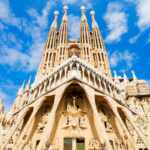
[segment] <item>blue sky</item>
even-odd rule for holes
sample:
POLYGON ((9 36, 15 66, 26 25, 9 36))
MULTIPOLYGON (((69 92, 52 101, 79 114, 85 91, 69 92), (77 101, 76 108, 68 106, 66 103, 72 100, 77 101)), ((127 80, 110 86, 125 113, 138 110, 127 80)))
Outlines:
POLYGON ((44 42, 46 40, 50 25, 53 19, 53 11, 57 9, 60 13, 58 22, 60 24, 63 13, 62 7, 64 3, 69 5, 69 37, 72 39, 79 39, 80 11, 80 6, 85 5, 87 9, 87 16, 89 21, 89 25, 91 26, 90 9, 94 9, 96 13, 96 18, 101 30, 109 55, 112 70, 117 70, 117 73, 121 76, 124 71, 130 78, 131 74, 131 70, 135 70, 138 77, 145 80, 150 81, 150 74, 149 70, 150 66, 150 6, 150 0, 62 0, 57 0, 57 3, 53 0, 0 0, 0 96, 4 101, 7 110, 9 109, 15 98, 17 90, 21 85, 23 81, 27 81, 31 75, 33 81, 37 70, 44 42))

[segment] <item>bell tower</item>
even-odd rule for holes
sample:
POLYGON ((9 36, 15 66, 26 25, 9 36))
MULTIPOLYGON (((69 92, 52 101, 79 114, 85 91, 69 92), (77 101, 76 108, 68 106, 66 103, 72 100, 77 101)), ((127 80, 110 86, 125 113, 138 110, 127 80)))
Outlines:
POLYGON ((110 75, 111 75, 110 65, 109 63, 107 51, 104 44, 103 39, 100 32, 98 24, 95 19, 95 11, 93 10, 91 11, 92 25, 92 45, 93 53, 94 65, 95 67, 103 70, 105 74, 110 75))
POLYGON ((37 73, 36 80, 41 80, 41 79, 49 74, 55 66, 56 58, 56 53, 57 53, 56 51, 58 39, 57 25, 57 21, 59 12, 57 11, 55 11, 54 14, 54 19, 51 25, 50 32, 49 30, 48 38, 45 44, 45 47, 44 48, 42 57, 39 68, 37 73))

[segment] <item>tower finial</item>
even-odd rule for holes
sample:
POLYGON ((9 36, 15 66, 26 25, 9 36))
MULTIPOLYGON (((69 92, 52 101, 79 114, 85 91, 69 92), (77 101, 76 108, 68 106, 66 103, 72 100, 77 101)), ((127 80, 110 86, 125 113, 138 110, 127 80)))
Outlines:
POLYGON ((64 14, 67 15, 68 7, 67 5, 64 5, 63 10, 64 8, 64 14))
POLYGON ((86 10, 85 6, 81 6, 81 11, 83 16, 85 14, 85 10, 86 10))
POLYGON ((64 8, 64 15, 62 20, 65 21, 67 21, 67 17, 68 7, 67 5, 64 5, 63 10, 64 8))
POLYGON ((90 15, 91 13, 92 21, 92 28, 97 27, 98 27, 98 25, 95 19, 95 11, 93 10, 91 10, 90 15))
POLYGON ((81 10, 82 16, 81 17, 81 21, 83 21, 87 20, 86 18, 85 11, 86 13, 86 9, 85 6, 81 6, 81 10))
POLYGON ((59 13, 58 11, 54 11, 54 20, 51 26, 51 28, 57 28, 57 20, 59 13))
POLYGON ((54 15, 56 18, 59 14, 59 13, 56 9, 56 11, 54 11, 54 15))

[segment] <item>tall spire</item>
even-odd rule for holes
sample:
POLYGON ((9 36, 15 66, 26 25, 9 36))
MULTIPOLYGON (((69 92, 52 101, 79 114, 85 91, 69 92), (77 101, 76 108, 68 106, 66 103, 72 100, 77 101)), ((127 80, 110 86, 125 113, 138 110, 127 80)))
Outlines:
POLYGON ((95 11, 93 10, 89 13, 91 14, 92 22, 92 48, 93 48, 95 53, 94 54, 95 67, 102 66, 103 69, 105 74, 111 75, 110 67, 108 59, 108 55, 104 45, 103 39, 100 32, 98 24, 95 18, 95 11))
POLYGON ((68 19, 67 16, 68 10, 68 6, 66 5, 65 4, 63 8, 64 10, 64 15, 62 20, 65 21, 69 20, 68 19))
POLYGON ((87 21, 86 15, 85 14, 86 10, 85 6, 81 6, 81 12, 82 16, 81 17, 81 21, 87 21))
POLYGON ((57 21, 59 13, 60 12, 56 11, 54 13, 54 19, 51 25, 51 26, 48 38, 46 46, 46 49, 52 49, 56 47, 56 37, 57 25, 57 21))
POLYGON ((86 10, 85 6, 82 6, 81 9, 81 13, 80 28, 80 36, 81 52, 81 57, 85 60, 91 63, 92 63, 92 59, 91 46, 91 37, 89 27, 86 16, 86 10))
POLYGON ((54 62, 55 62, 55 60, 53 52, 56 48, 57 46, 57 21, 59 13, 60 12, 56 11, 54 13, 54 19, 51 25, 51 26, 48 37, 44 50, 44 51, 41 62, 39 69, 37 73, 36 80, 37 81, 44 77, 44 76, 49 74, 49 72, 53 66, 54 62))
POLYGON ((65 4, 63 8, 64 12, 64 13, 61 24, 59 31, 58 42, 58 49, 57 58, 57 62, 56 60, 57 65, 61 64, 66 58, 67 60, 67 51, 68 35, 68 6, 66 5, 65 4))
POLYGON ((62 21, 59 32, 59 44, 66 43, 67 43, 68 37, 68 18, 67 14, 68 10, 68 6, 66 4, 63 8, 64 10, 64 14, 62 20, 62 21))
POLYGON ((93 9, 90 13, 92 18, 92 28, 99 28, 97 23, 95 19, 95 11, 93 9))
POLYGON ((91 39, 90 34, 89 27, 86 16, 86 10, 85 6, 81 6, 81 16, 80 29, 80 33, 81 31, 80 36, 81 43, 85 43, 90 44, 91 43, 91 39))
POLYGON ((53 28, 57 29, 57 21, 59 13, 60 12, 56 11, 54 13, 54 19, 52 24, 51 25, 51 30, 53 28))

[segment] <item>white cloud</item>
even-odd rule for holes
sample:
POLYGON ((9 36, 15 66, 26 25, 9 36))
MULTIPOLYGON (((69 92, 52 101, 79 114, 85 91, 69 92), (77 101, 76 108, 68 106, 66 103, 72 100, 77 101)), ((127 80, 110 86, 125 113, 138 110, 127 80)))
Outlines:
POLYGON ((1 49, 0 54, 1 55, 0 64, 4 65, 8 65, 12 67, 12 66, 19 69, 23 69, 23 68, 25 69, 29 64, 29 56, 25 54, 24 53, 19 51, 19 50, 12 49, 7 47, 3 47, 3 49, 1 49))
POLYGON ((138 39, 140 37, 141 33, 138 33, 138 34, 130 38, 129 41, 130 44, 134 44, 138 39))
MULTIPOLYGON (((41 55, 43 49, 44 41, 46 34, 46 29, 48 26, 48 17, 50 9, 50 2, 49 0, 43 9, 41 14, 36 10, 32 8, 33 9, 28 10, 28 13, 31 18, 31 19, 30 23, 26 18, 19 18, 18 20, 22 20, 22 30, 20 26, 19 25, 19 29, 23 31, 25 35, 31 38, 32 43, 27 52, 27 53, 22 52, 21 49, 23 49, 25 45, 24 43, 23 43, 12 34, 13 33, 9 34, 4 31, 2 32, 1 39, 0 53, 1 55, 0 64, 12 66, 18 69, 20 69, 24 68, 24 71, 32 71, 36 69, 40 61, 41 55), (13 47, 8 46, 4 43, 8 42, 6 41, 13 42, 13 47)), ((12 25, 11 19, 9 18, 13 18, 13 20, 17 20, 14 16, 14 19, 12 15, 13 13, 14 12, 10 13, 10 8, 8 7, 8 3, 4 3, 0 1, 0 7, 4 7, 4 10, 0 10, 1 13, 2 11, 2 14, 0 14, 0 18, 6 22, 6 20, 8 25, 12 25)), ((52 2, 51 5, 52 7, 52 2)))
POLYGON ((134 53, 127 50, 121 52, 120 51, 118 52, 119 51, 114 51, 111 55, 110 59, 110 63, 112 67, 117 67, 119 64, 120 63, 124 62, 127 66, 129 68, 131 68, 133 65, 136 58, 136 55, 134 53))
POLYGON ((68 18, 69 22, 69 35, 70 39, 79 39, 80 33, 80 17, 76 16, 75 16, 71 14, 70 16, 69 14, 69 20, 68 18))
POLYGON ((0 20, 5 23, 11 25, 18 27, 20 26, 20 19, 15 16, 15 15, 11 10, 9 5, 9 1, 7 0, 4 1, 0 0, 0 20))
POLYGON ((150 0, 137 0, 139 1, 135 4, 137 4, 137 9, 136 7, 138 17, 139 17, 137 24, 140 29, 142 29, 149 28, 150 26, 150 0))
POLYGON ((150 35, 149 35, 146 43, 149 44, 150 42, 150 35))
POLYGON ((2 99, 4 103, 5 109, 7 111, 9 111, 11 105, 12 105, 14 98, 16 94, 17 88, 18 90, 18 85, 17 85, 13 82, 10 80, 4 79, 6 80, 1 80, 0 85, 0 99, 2 99))
POLYGON ((106 39, 106 43, 107 41, 108 43, 120 41, 123 34, 124 34, 128 31, 127 20, 127 16, 125 12, 123 12, 123 8, 121 4, 119 3, 113 2, 112 4, 112 2, 108 4, 107 11, 104 17, 104 19, 106 22, 108 28, 109 34, 106 39))
POLYGON ((92 7, 92 3, 94 2, 90 2, 93 0, 63 0, 62 3, 64 4, 71 5, 75 5, 79 6, 84 5, 86 6, 86 9, 91 9, 92 7))
POLYGON ((40 61, 42 52, 44 46, 43 46, 45 41, 44 41, 46 33, 45 29, 47 28, 48 24, 48 17, 50 9, 50 2, 49 0, 44 8, 43 7, 42 14, 40 14, 34 9, 32 9, 28 10, 28 14, 29 14, 33 21, 30 22, 30 26, 26 21, 24 25, 26 34, 28 34, 32 39, 32 44, 29 51, 29 56, 30 56, 28 69, 31 70, 32 70, 36 69, 40 61))

